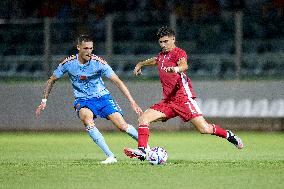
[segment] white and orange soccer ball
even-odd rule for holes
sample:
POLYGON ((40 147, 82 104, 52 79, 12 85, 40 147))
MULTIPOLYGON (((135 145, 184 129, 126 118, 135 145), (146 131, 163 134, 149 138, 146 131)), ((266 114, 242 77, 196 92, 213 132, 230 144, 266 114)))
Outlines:
POLYGON ((161 165, 166 163, 168 156, 167 152, 164 148, 160 147, 153 147, 148 154, 148 156, 147 160, 148 160, 150 164, 155 165, 161 165))

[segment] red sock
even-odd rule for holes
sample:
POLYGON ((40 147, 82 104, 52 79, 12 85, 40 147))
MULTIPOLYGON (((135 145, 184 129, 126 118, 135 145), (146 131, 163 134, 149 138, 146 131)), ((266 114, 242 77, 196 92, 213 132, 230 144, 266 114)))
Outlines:
POLYGON ((149 126, 147 125, 139 125, 138 130, 138 148, 142 147, 145 148, 147 147, 149 136, 149 126))
POLYGON ((213 129, 213 134, 211 135, 215 135, 223 138, 227 138, 227 131, 220 127, 220 126, 213 124, 212 123, 213 129))

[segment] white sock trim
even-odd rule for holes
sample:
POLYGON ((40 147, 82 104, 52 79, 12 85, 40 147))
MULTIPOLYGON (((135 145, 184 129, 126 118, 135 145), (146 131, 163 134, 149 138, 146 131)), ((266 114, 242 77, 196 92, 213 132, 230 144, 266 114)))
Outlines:
POLYGON ((95 125, 89 125, 91 126, 87 126, 85 127, 86 131, 88 131, 96 128, 95 125))

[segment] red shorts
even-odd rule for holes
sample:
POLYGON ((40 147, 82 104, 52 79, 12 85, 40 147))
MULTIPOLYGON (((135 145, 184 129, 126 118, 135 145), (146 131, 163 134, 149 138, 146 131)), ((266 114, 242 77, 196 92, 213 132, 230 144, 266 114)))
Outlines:
POLYGON ((166 116, 165 120, 178 116, 185 122, 186 122, 194 118, 202 115, 202 113, 199 108, 195 100, 191 98, 189 99, 186 100, 188 101, 175 100, 169 101, 163 100, 158 103, 151 106, 150 108, 161 112, 165 114, 166 116))

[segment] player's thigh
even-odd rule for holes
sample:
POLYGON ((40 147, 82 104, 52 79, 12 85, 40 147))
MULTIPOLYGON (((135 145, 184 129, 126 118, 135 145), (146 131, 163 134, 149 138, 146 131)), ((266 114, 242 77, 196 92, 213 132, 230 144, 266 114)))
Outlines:
POLYGON ((127 124, 125 120, 122 115, 118 112, 115 112, 111 114, 108 117, 108 118, 111 122, 112 120, 112 122, 115 126, 121 130, 125 130, 126 131, 128 126, 127 125, 127 124))
POLYGON ((212 131, 211 125, 207 123, 207 122, 204 118, 203 116, 200 116, 196 117, 190 120, 190 121, 195 127, 199 132, 204 133, 212 133, 211 129, 212 131))
POLYGON ((89 109, 84 107, 80 109, 79 113, 79 117, 84 124, 86 125, 94 123, 93 116, 94 118, 93 112, 89 109))
POLYGON ((139 125, 144 124, 148 125, 149 124, 154 121, 157 121, 161 119, 166 118, 166 115, 163 113, 159 111, 149 108, 150 109, 148 109, 140 116, 138 120, 139 124, 139 125))

